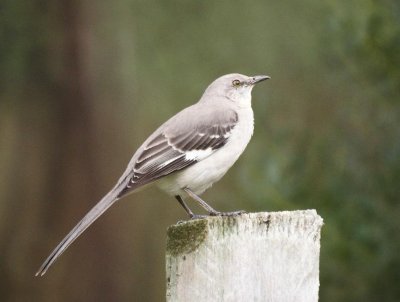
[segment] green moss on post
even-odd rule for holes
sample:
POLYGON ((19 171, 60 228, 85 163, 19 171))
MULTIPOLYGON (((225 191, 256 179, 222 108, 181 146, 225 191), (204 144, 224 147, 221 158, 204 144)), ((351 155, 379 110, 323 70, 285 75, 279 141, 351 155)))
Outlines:
POLYGON ((207 219, 197 219, 195 220, 189 221, 174 225, 168 228, 167 233, 167 253, 173 256, 178 256, 181 254, 187 254, 192 252, 196 250, 206 238, 208 230, 207 225, 207 219))

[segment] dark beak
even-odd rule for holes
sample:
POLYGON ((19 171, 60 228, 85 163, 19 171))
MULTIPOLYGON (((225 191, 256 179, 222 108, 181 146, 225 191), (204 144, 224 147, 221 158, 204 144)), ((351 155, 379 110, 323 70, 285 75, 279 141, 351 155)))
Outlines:
POLYGON ((256 75, 258 76, 253 76, 251 80, 250 81, 251 84, 254 85, 260 82, 270 79, 270 77, 265 75, 256 75))

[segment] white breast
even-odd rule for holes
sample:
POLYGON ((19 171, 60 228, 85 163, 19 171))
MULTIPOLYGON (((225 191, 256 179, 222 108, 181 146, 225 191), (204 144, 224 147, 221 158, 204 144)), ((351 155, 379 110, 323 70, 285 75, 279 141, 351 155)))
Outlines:
POLYGON ((181 171, 161 179, 158 184, 163 190, 172 195, 180 195, 184 194, 181 188, 189 188, 196 194, 201 194, 207 189, 212 186, 212 184, 220 179, 236 161, 242 153, 249 142, 253 133, 254 127, 254 119, 253 112, 250 106, 237 109, 238 117, 238 123, 233 129, 227 142, 223 147, 204 159, 193 165, 181 171))

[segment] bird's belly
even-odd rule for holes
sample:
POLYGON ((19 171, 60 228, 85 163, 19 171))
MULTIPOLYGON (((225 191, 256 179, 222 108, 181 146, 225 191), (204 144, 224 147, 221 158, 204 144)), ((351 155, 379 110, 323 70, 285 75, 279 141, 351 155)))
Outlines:
POLYGON ((226 145, 205 159, 192 165, 192 166, 163 178, 158 183, 159 187, 171 195, 179 195, 184 194, 182 188, 188 188, 196 194, 201 194, 214 183, 221 179, 242 153, 250 140, 253 132, 253 115, 247 113, 245 116, 246 120, 239 127, 234 129, 229 140, 226 145))

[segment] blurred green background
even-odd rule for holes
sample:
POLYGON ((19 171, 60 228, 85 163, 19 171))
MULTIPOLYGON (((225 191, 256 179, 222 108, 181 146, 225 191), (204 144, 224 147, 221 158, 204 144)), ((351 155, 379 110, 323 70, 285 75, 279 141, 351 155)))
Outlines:
POLYGON ((33 278, 34 273, 51 250, 87 211, 113 186, 138 146, 160 124, 177 111, 197 101, 208 84, 222 74, 238 72, 250 75, 269 74, 273 79, 254 88, 255 134, 244 155, 223 179, 203 196, 219 210, 273 211, 315 208, 325 220, 322 237, 320 301, 400 301, 400 184, 400 2, 396 0, 250 1, 205 1, 119 0, 114 1, 74 0, 39 1, 1 0, 0 9, 0 301, 163 301, 165 297, 164 251, 166 227, 187 216, 176 201, 154 188, 129 196, 115 206, 80 238, 43 278, 33 278))

